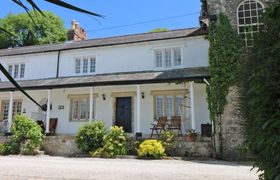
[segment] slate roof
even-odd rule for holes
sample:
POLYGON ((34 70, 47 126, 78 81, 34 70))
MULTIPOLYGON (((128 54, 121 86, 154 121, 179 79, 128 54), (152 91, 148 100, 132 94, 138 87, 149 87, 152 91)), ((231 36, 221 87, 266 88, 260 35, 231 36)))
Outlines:
POLYGON ((153 33, 146 33, 130 35, 105 38, 94 39, 90 40, 78 41, 67 42, 58 44, 40 45, 33 46, 19 47, 8 49, 4 49, 0 50, 0 57, 8 56, 39 53, 59 51, 85 48, 94 47, 109 46, 126 44, 137 43, 152 41, 165 40, 172 39, 189 37, 194 36, 205 35, 206 31, 202 29, 198 28, 188 28, 190 29, 185 29, 173 30, 165 32, 153 33))
MULTIPOLYGON (((18 83, 23 89, 27 90, 61 88, 68 88, 92 86, 120 85, 135 84, 161 83, 168 82, 174 82, 180 80, 199 80, 210 77, 209 71, 207 67, 199 67, 197 68, 190 68, 176 69, 164 71, 156 71, 134 72, 123 73, 101 74, 88 76, 51 78, 47 79, 29 80, 18 81, 18 83)), ((0 82, 0 91, 6 91, 15 90, 15 87, 9 82, 0 82)))

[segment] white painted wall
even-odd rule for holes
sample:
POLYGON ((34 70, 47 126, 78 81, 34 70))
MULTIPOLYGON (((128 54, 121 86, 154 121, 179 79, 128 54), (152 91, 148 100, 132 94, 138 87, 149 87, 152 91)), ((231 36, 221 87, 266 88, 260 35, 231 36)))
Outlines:
MULTIPOLYGON (((96 72, 93 74, 99 74, 119 72, 145 71, 150 70, 163 70, 154 68, 154 49, 174 48, 178 47, 182 49, 182 66, 175 68, 198 67, 203 67, 208 66, 208 41, 201 36, 193 37, 170 40, 157 41, 151 42, 139 43, 115 46, 102 47, 98 48, 91 48, 62 51, 60 55, 60 64, 59 75, 60 77, 69 76, 78 76, 75 73, 75 58, 88 57, 96 56, 96 72)), ((0 57, 0 62, 8 69, 8 64, 21 63, 25 63, 25 76, 23 80, 36 79, 52 78, 56 77, 57 61, 58 52, 54 52, 50 53, 46 53, 22 55, 18 56, 0 57)), ((6 79, 1 72, 0 77, 2 81, 6 81, 6 79)), ((81 73, 80 75, 86 75, 81 73)))
MULTIPOLYGON (((52 90, 52 94, 51 99, 52 109, 50 113, 50 118, 58 118, 57 131, 55 131, 59 134, 75 134, 80 126, 81 126, 87 122, 73 122, 69 121, 70 104, 70 100, 68 98, 68 94, 89 94, 89 86, 84 88, 66 89, 58 89, 52 90), (59 105, 63 105, 65 109, 59 110, 58 108, 59 105)), ((136 92, 136 85, 128 85, 126 86, 113 86, 95 87, 93 92, 98 94, 96 101, 96 106, 95 119, 104 121, 108 129, 112 126, 113 122, 112 120, 113 114, 113 99, 110 95, 114 92, 136 92), (106 94, 106 100, 103 101, 102 94, 106 94)), ((151 125, 154 121, 154 114, 153 95, 151 95, 151 90, 167 90, 184 89, 189 87, 184 85, 166 84, 149 84, 145 85, 141 85, 141 92, 144 92, 146 98, 142 99, 141 97, 141 132, 148 135, 152 132, 150 131, 151 125)), ((194 84, 195 110, 196 131, 200 132, 200 127, 202 123, 210 123, 208 110, 207 106, 206 97, 205 85, 201 84, 194 84)), ((26 115, 30 116, 32 112, 38 112, 38 108, 35 104, 18 92, 15 93, 15 98, 19 98, 23 99, 23 107, 26 111, 26 115)), ((47 97, 47 91, 28 91, 35 100, 39 101, 47 97)), ((185 130, 187 130, 190 125, 190 117, 189 110, 185 107, 185 115, 188 119, 184 119, 185 130)), ((134 132, 136 132, 136 95, 134 98, 134 117, 133 115, 134 123, 134 132)), ((5 93, 0 93, 0 101, 9 98, 9 92, 5 93)))
MULTIPOLYGON (((55 77, 56 76, 57 58, 57 52, 52 52, 54 53, 49 53, 33 54, 16 56, 6 57, 0 57, 0 63, 7 69, 8 69, 8 65, 11 64, 24 63, 25 65, 25 72, 24 76, 25 77, 20 80, 25 80, 38 79, 55 77)), ((4 76, 2 72, 1 71, 0 76, 0 77, 2 81, 7 81, 6 77, 4 76)))

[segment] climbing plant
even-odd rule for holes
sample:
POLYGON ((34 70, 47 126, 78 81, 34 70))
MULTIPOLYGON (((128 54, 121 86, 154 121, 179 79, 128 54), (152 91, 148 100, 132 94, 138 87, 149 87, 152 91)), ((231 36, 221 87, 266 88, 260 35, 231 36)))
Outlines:
POLYGON ((216 120, 221 121, 221 115, 223 114, 224 108, 227 102, 226 98, 230 86, 235 84, 237 81, 242 59, 243 50, 241 41, 238 36, 237 32, 232 27, 226 15, 221 13, 218 17, 218 21, 210 23, 208 39, 210 44, 209 51, 209 65, 211 77, 210 84, 207 88, 207 95, 208 105, 210 113, 210 118, 213 124, 216 125, 216 120))

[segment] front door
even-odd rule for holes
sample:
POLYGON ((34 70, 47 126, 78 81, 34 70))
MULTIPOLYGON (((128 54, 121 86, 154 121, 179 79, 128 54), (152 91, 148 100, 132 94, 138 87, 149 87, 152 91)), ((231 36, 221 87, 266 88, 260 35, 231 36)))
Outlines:
POLYGON ((132 107, 132 101, 131 97, 118 97, 120 98, 116 98, 116 125, 122 127, 123 127, 124 131, 128 133, 131 133, 132 131, 132 111, 131 113, 132 107))

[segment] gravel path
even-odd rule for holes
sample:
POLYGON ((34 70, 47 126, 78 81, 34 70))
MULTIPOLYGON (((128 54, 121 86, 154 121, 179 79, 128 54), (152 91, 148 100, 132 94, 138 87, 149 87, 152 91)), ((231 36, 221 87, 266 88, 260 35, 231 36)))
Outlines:
POLYGON ((220 161, 193 161, 171 160, 147 160, 125 159, 104 159, 82 158, 70 158, 41 156, 36 157, 18 156, 0 156, 0 180, 16 180, 20 179, 27 180, 39 179, 48 180, 72 179, 74 180, 97 179, 107 180, 108 179, 132 180, 143 179, 159 179, 174 180, 178 179, 187 180, 202 180, 207 179, 214 180, 237 180, 241 179, 248 180, 257 180, 257 175, 255 171, 250 171, 251 167, 240 165, 236 163, 220 161))

